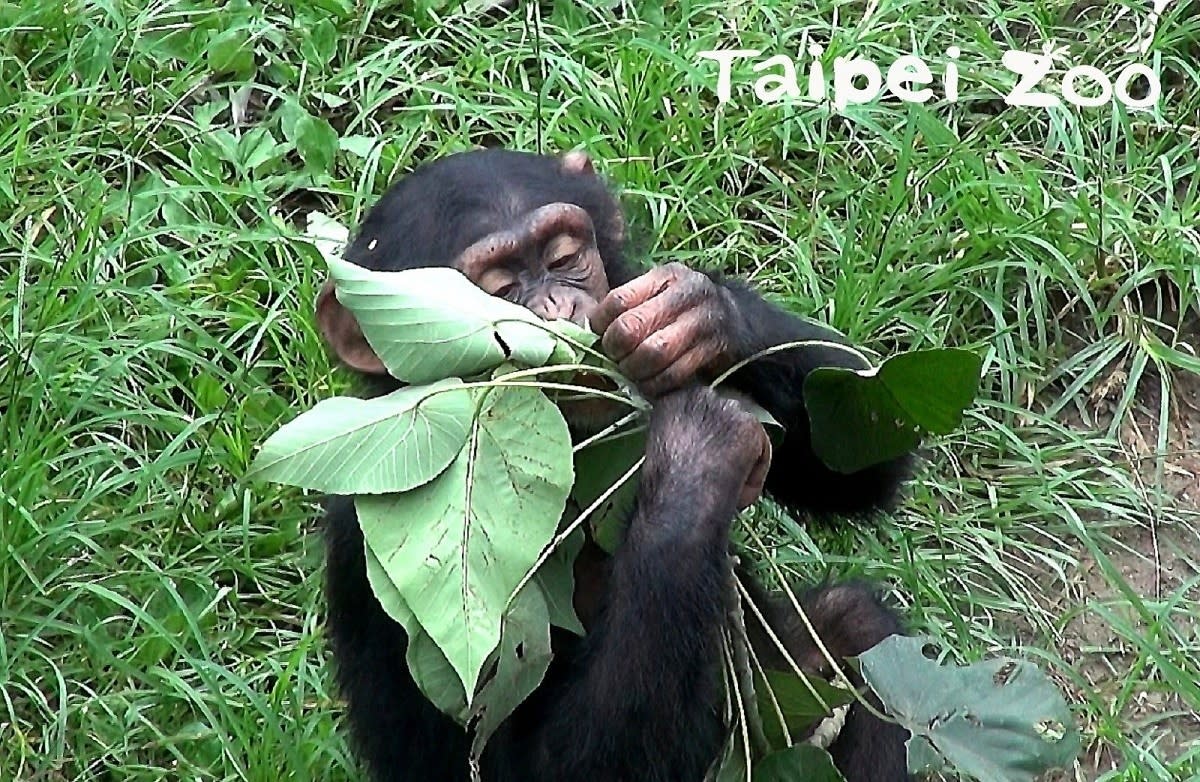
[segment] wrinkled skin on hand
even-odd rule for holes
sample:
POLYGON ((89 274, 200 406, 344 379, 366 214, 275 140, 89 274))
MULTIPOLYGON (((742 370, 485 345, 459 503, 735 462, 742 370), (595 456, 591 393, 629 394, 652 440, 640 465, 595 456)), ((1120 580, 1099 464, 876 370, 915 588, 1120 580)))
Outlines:
POLYGON ((602 337, 600 345, 647 397, 655 398, 686 386, 698 378, 714 376, 733 363, 729 336, 739 315, 731 296, 707 276, 677 263, 671 263, 654 269, 608 293, 588 319, 592 329, 602 337))

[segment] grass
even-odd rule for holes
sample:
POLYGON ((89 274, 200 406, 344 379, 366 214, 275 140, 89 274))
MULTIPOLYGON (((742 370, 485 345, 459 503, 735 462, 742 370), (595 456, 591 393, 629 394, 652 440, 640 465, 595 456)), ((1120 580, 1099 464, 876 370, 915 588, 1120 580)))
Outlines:
POLYGON ((1049 670, 1073 701, 1088 747, 1070 778, 1141 781, 1200 775, 1200 541, 1196 532, 1200 427, 1195 407, 1200 279, 1200 79, 1200 16, 1191 2, 1174 2, 1152 30, 1141 6, 1110 2, 859 3, 555 2, 490 19, 458 11, 450 0, 298 0, 270 3, 0 2, 0 444, 0 780, 337 780, 357 778, 338 728, 321 627, 320 552, 311 497, 239 481, 259 441, 291 415, 340 389, 309 312, 323 274, 316 251, 297 237, 306 212, 317 207, 350 222, 414 162, 481 143, 554 151, 585 147, 623 191, 641 256, 743 273, 794 310, 826 319, 877 352, 942 345, 970 346, 986 356, 983 396, 959 433, 936 442, 902 512, 874 527, 815 528, 767 513, 762 529, 778 562, 803 576, 862 572, 886 581, 916 628, 938 637, 962 660, 1019 651, 1049 670), (884 65, 903 53, 920 53, 941 73, 947 46, 962 47, 960 100, 920 105, 885 99, 835 112, 826 105, 759 105, 742 64, 730 103, 716 107, 714 66, 696 52, 738 46, 796 57, 810 37, 834 55, 854 50, 884 65), (998 99, 1016 80, 999 62, 1004 48, 1039 50, 1045 40, 1067 45, 1070 59, 1116 73, 1125 62, 1144 61, 1161 74, 1165 91, 1155 110, 1005 107, 998 99), (1138 32, 1154 35, 1146 54, 1125 51, 1138 32))

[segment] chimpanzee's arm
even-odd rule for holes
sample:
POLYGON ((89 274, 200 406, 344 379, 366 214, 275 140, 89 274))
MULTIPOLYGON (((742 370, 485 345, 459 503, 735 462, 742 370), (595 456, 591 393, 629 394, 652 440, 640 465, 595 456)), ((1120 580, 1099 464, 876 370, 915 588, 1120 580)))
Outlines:
POLYGON ((655 407, 635 511, 625 539, 614 556, 605 605, 556 701, 546 704, 544 725, 532 744, 534 768, 528 779, 600 782, 700 780, 720 751, 724 731, 720 717, 720 641, 723 624, 729 527, 737 512, 738 491, 760 444, 761 428, 749 415, 704 387, 693 387, 666 397, 655 407))
MULTIPOLYGON (((751 396, 777 419, 787 432, 781 445, 775 449, 765 488, 773 498, 791 509, 820 513, 858 513, 892 506, 902 482, 911 472, 911 457, 889 461, 849 475, 830 470, 813 452, 808 419, 802 391, 804 379, 812 369, 824 366, 860 369, 867 366, 852 352, 831 347, 810 346, 777 352, 755 360, 733 374, 727 383, 751 396)), ((718 282, 732 295, 737 315, 733 318, 730 360, 739 361, 769 347, 802 340, 821 340, 845 345, 845 339, 834 330, 801 319, 772 304, 738 280, 722 279, 718 282)))

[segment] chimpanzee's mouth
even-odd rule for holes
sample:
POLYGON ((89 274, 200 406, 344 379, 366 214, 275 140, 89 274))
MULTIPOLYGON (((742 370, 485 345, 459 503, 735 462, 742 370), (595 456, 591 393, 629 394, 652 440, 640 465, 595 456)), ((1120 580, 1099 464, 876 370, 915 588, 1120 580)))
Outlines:
MULTIPOLYGON (((581 390, 563 388, 556 391, 553 396, 568 423, 574 430, 588 432, 597 431, 618 420, 625 406, 615 399, 587 393, 581 390)), ((598 391, 615 392, 619 389, 617 385, 610 377, 583 370, 577 372, 562 383, 584 389, 593 389, 598 391)))
POLYGON ((576 373, 571 380, 570 384, 598 390, 611 392, 617 389, 616 383, 609 377, 585 370, 581 370, 576 373))

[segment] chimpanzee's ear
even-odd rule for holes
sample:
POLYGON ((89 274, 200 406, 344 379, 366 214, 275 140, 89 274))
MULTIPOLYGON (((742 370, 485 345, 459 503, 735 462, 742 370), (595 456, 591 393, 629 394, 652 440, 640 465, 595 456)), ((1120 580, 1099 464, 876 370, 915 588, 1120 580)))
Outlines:
POLYGON ((585 152, 581 150, 569 152, 562 156, 561 161, 561 167, 564 172, 572 174, 586 174, 590 175, 594 174, 592 162, 589 155, 585 152))
POLYGON ((332 280, 326 280, 317 298, 316 305, 316 320, 324 338, 340 360, 349 367, 363 373, 379 375, 387 373, 386 367, 367 341, 353 314, 340 303, 336 297, 332 280))

